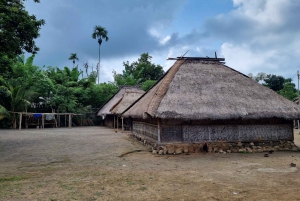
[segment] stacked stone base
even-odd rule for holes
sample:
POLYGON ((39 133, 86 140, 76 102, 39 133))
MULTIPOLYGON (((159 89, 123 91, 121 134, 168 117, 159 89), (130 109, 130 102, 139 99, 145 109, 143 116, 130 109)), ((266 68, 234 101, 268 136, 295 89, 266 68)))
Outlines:
MULTIPOLYGON (((294 143, 293 141, 283 140, 278 141, 267 141, 245 142, 227 142, 223 141, 217 142, 207 142, 208 148, 208 152, 211 153, 256 153, 278 151, 300 151, 298 147, 294 143)), ((138 135, 134 135, 134 137, 141 141, 144 145, 149 147, 149 151, 154 154, 158 154, 162 155, 167 154, 199 153, 204 152, 203 147, 205 143, 190 143, 188 144, 182 143, 162 144, 158 145, 154 140, 148 139, 138 135)))

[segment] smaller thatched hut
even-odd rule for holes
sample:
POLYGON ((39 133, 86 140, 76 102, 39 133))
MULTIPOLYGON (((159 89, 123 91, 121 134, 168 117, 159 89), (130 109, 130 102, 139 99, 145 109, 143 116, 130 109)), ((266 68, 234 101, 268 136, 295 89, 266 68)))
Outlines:
POLYGON ((122 113, 129 106, 145 92, 139 87, 135 86, 121 86, 119 90, 96 112, 97 116, 101 117, 104 121, 104 124, 109 127, 115 128, 117 124, 118 114, 122 113))
MULTIPOLYGON (((119 117, 121 113, 125 110, 133 103, 145 93, 143 90, 126 90, 122 97, 110 110, 110 112, 116 116, 117 120, 117 129, 119 126, 119 117)), ((125 122, 123 117, 121 117, 121 120, 122 130, 128 130, 131 128, 131 124, 127 117, 125 120, 125 122)))

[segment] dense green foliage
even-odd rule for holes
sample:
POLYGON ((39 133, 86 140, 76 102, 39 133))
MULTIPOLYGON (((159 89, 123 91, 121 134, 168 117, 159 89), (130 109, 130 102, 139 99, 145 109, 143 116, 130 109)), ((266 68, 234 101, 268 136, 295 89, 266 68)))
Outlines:
POLYGON ((39 31, 41 26, 45 24, 45 20, 38 20, 34 15, 30 15, 24 8, 23 1, 17 0, 0 0, 0 67, 0 75, 11 70, 10 66, 13 62, 16 56, 21 54, 25 51, 31 53, 36 53, 39 49, 35 44, 35 40, 39 35, 39 31))
POLYGON ((79 71, 77 66, 71 69, 67 67, 61 69, 57 67, 49 67, 46 69, 42 69, 37 66, 33 65, 34 55, 25 60, 23 55, 16 59, 11 68, 9 76, 4 76, 0 77, 0 120, 6 118, 10 119, 14 128, 16 127, 16 115, 8 112, 23 112, 27 109, 36 110, 40 107, 53 109, 57 112, 67 112, 78 113, 91 112, 91 108, 98 108, 110 98, 119 88, 113 83, 108 83, 95 84, 96 72, 93 72, 87 77, 79 79, 83 71, 79 71))
MULTIPOLYGON (((72 68, 64 67, 63 69, 56 67, 41 68, 33 64, 35 55, 26 59, 22 55, 15 58, 10 66, 9 73, 4 73, 0 78, 0 119, 10 119, 12 127, 16 128, 18 117, 14 112, 24 112, 29 109, 32 112, 37 112, 41 109, 46 110, 49 112, 54 111, 62 113, 66 112, 71 113, 79 113, 92 112, 91 108, 100 108, 112 95, 116 93, 121 85, 140 85, 145 91, 152 87, 157 80, 145 79, 144 75, 148 75, 147 78, 157 78, 157 75, 150 76, 157 67, 160 77, 163 72, 162 67, 149 63, 140 68, 141 59, 131 65, 139 66, 134 70, 132 69, 129 75, 118 74, 114 71, 115 82, 104 83, 96 84, 97 73, 94 71, 85 77, 83 77, 83 73, 77 66, 72 68), (143 74, 135 72, 143 72, 143 74)), ((148 58, 152 58, 147 54, 143 54, 142 57, 146 55, 148 58)), ((71 55, 73 60, 78 55, 71 55)))
POLYGON ((138 60, 130 64, 127 60, 127 62, 123 62, 124 69, 122 74, 117 74, 114 70, 113 73, 115 83, 119 86, 124 85, 139 85, 145 91, 152 87, 161 76, 163 76, 164 72, 163 67, 159 65, 156 65, 151 62, 152 57, 147 53, 143 53, 138 60))
POLYGON ((287 79, 282 76, 275 75, 273 74, 259 73, 255 76, 254 76, 251 74, 247 75, 251 78, 265 86, 271 89, 281 95, 290 100, 294 100, 297 96, 298 98, 298 92, 295 87, 295 84, 293 83, 291 78, 287 78, 287 79))
POLYGON ((130 64, 129 63, 128 61, 123 63, 123 65, 125 68, 125 70, 123 70, 123 77, 127 77, 127 76, 131 75, 136 79, 140 79, 140 82, 144 82, 147 80, 158 80, 164 73, 163 67, 159 65, 156 65, 151 62, 152 56, 151 56, 147 53, 143 53, 138 60, 130 64))
MULTIPOLYGON (((86 77, 83 76, 83 71, 79 70, 75 63, 78 58, 76 53, 71 53, 69 58, 73 63, 73 69, 67 67, 61 68, 55 67, 41 68, 33 64, 35 54, 39 49, 35 44, 34 40, 38 37, 41 26, 45 24, 44 20, 38 20, 34 15, 30 15, 25 9, 23 2, 25 0, 0 0, 0 121, 0 125, 4 122, 10 122, 13 128, 16 128, 17 122, 17 112, 24 112, 27 110, 38 113, 41 109, 49 111, 79 113, 92 112, 91 108, 98 108, 108 100, 112 95, 116 93, 121 85, 141 85, 144 90, 148 90, 164 72, 161 66, 152 64, 151 61, 151 56, 147 53, 142 54, 139 60, 131 64, 127 63, 123 63, 125 69, 122 74, 118 74, 114 71, 115 83, 100 83, 96 84, 96 79, 99 72, 99 63, 97 66, 97 72, 93 71, 88 74, 88 63, 85 64, 86 72, 86 77), (33 53, 31 57, 25 59, 23 54, 24 52, 33 53)), ((100 26, 95 26, 92 36, 94 39, 98 39, 99 47, 99 60, 100 58, 100 46, 103 40, 108 41, 107 30, 100 26)), ((40 0, 34 0, 36 3, 40 0)))

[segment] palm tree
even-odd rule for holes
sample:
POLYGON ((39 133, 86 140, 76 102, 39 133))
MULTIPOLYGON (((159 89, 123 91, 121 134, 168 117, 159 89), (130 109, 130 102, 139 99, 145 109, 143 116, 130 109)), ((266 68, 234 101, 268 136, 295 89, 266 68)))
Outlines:
POLYGON ((5 101, 6 102, 2 101, 3 103, 0 107, 0 119, 4 118, 8 118, 11 117, 13 128, 16 128, 17 119, 15 111, 16 112, 22 112, 26 110, 26 109, 30 104, 29 100, 32 95, 33 95, 31 90, 26 89, 26 86, 20 84, 20 79, 16 79, 4 80, 4 79, 0 77, 0 87, 2 91, 6 94, 2 97, 5 101), (8 111, 14 112, 10 115, 8 111))
POLYGON ((107 35, 108 34, 107 30, 103 27, 99 26, 95 26, 94 29, 94 31, 92 35, 92 38, 97 39, 98 37, 99 51, 99 61, 97 66, 98 82, 99 85, 99 79, 100 75, 99 77, 100 69, 100 47, 102 43, 102 39, 105 39, 103 40, 108 41, 109 39, 107 35))
POLYGON ((75 60, 79 61, 79 60, 76 53, 71 53, 70 58, 69 56, 69 60, 73 60, 73 67, 74 69, 75 60))

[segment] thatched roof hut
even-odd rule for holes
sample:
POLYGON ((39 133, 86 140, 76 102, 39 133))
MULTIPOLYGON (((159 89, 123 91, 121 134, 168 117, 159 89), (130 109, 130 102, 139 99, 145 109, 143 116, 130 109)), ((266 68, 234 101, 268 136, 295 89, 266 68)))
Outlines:
POLYGON ((125 93, 128 93, 135 96, 135 93, 144 93, 144 92, 140 87, 134 86, 121 86, 119 90, 105 103, 99 108, 97 112, 96 111, 97 116, 108 115, 108 114, 112 114, 110 110, 119 103, 122 99, 125 93))
POLYGON ((275 118, 294 119, 299 118, 300 114, 300 109, 287 99, 278 94, 272 90, 260 84, 243 74, 219 62, 195 60, 178 60, 159 82, 124 113, 124 116, 130 116, 134 118, 144 118, 148 115, 154 118, 158 118, 167 119, 167 118, 197 120, 204 119, 248 119, 275 118))
POLYGON ((143 90, 139 90, 133 89, 135 90, 129 90, 125 91, 125 92, 122 97, 115 105, 111 107, 110 112, 114 114, 120 114, 126 109, 139 98, 145 93, 143 90))
POLYGON ((268 132, 277 132, 275 139, 292 139, 291 120, 300 118, 300 108, 292 102, 241 73, 223 64, 220 59, 200 58, 179 58, 174 64, 158 82, 146 93, 142 96, 121 115, 133 118, 136 125, 136 130, 132 132, 139 134, 146 132, 142 129, 149 130, 144 123, 151 124, 157 129, 152 128, 151 138, 159 142, 164 142, 177 141, 182 142, 215 141, 219 140, 234 141, 253 140, 261 136, 265 139, 273 139, 271 134, 264 133, 267 128, 272 130, 268 132), (286 130, 282 134, 278 134, 277 129, 286 130), (245 137, 240 135, 245 132, 245 137), (283 125, 280 129, 277 125, 283 125))
POLYGON ((121 86, 119 90, 96 112, 97 116, 101 116, 105 121, 106 126, 114 127, 114 122, 115 120, 114 115, 122 113, 128 106, 132 104, 135 100, 141 96, 144 92, 140 87, 134 86, 121 86))

